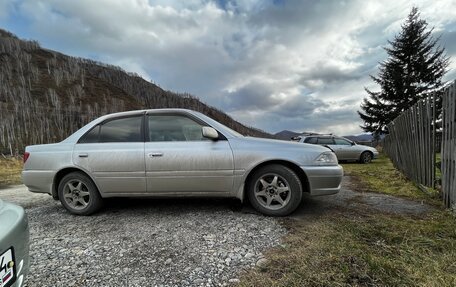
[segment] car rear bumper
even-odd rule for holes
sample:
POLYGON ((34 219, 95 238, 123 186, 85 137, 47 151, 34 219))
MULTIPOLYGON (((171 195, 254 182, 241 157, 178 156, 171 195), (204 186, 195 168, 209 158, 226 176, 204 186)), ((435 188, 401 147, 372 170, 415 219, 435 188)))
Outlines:
POLYGON ((301 166, 307 176, 309 183, 309 193, 314 196, 325 195, 329 195, 334 194, 339 192, 342 179, 343 175, 343 168, 339 165, 335 166, 301 166))
POLYGON ((39 170, 24 170, 22 173, 22 180, 23 182, 31 192, 52 194, 52 188, 55 171, 39 170))

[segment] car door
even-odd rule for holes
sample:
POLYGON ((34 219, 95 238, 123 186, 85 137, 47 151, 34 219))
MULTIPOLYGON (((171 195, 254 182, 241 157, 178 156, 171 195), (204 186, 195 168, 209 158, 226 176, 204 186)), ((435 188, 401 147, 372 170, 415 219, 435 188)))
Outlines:
POLYGON ((334 146, 334 150, 335 150, 339 160, 351 160, 357 157, 353 154, 354 152, 353 146, 351 142, 345 139, 339 138, 334 138, 335 145, 334 146))
POLYGON ((146 183, 148 192, 159 194, 192 192, 201 194, 213 192, 218 193, 231 191, 233 186, 234 170, 233 154, 228 141, 223 138, 215 141, 202 137, 202 127, 206 125, 199 120, 185 114, 161 114, 150 114, 146 116, 146 124, 147 128, 145 148, 146 172, 146 183))
POLYGON ((73 154, 73 162, 91 174, 102 193, 142 193, 146 192, 145 173, 144 144, 144 134, 143 130, 144 113, 139 115, 110 119, 96 126, 82 137, 74 147, 73 154))
POLYGON ((334 151, 334 152, 337 156, 339 160, 340 159, 334 142, 334 138, 331 136, 321 136, 317 138, 317 144, 327 147, 334 151))

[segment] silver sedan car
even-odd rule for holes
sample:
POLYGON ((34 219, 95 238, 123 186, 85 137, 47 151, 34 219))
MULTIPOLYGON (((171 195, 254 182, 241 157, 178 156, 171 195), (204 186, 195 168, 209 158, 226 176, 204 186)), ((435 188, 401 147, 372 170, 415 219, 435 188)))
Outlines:
POLYGON ((379 154, 377 150, 373 147, 362 145, 357 144, 354 142, 345 138, 332 135, 313 135, 309 136, 304 136, 296 138, 296 140, 302 143, 316 144, 325 146, 329 148, 334 151, 338 159, 342 161, 357 161, 361 163, 370 163, 373 159, 377 158, 379 154))
POLYGON ((303 191, 315 195, 327 195, 339 192, 343 171, 334 153, 321 146, 309 145, 243 136, 218 122, 200 113, 184 109, 158 109, 125 112, 105 115, 89 123, 60 143, 25 147, 23 181, 30 191, 50 194, 55 199, 59 199, 64 207, 73 214, 84 215, 92 214, 100 208, 103 198, 143 196, 160 197, 183 197, 188 196, 233 197, 242 200, 248 198, 254 208, 267 215, 284 216, 294 211, 300 203, 303 191))

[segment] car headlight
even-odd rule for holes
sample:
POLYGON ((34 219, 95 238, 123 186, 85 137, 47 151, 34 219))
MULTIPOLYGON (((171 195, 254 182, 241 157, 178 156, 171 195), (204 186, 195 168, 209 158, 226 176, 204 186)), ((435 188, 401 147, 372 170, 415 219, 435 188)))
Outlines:
POLYGON ((319 165, 337 165, 338 161, 337 157, 334 152, 328 151, 321 153, 315 160, 314 162, 319 165))

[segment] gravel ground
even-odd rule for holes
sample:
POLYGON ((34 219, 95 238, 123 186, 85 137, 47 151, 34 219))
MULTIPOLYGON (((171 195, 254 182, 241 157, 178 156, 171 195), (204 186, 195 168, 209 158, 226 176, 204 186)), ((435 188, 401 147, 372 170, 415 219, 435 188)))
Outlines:
MULTIPOLYGON (((237 277, 242 270, 263 263, 262 253, 267 249, 280 244, 280 238, 287 233, 276 219, 256 214, 250 206, 241 206, 239 202, 227 199, 107 199, 105 207, 101 212, 89 217, 74 216, 66 212, 59 202, 46 195, 29 193, 23 185, 0 190, 0 198, 26 207, 29 220, 31 237, 30 242, 31 268, 27 281, 29 287, 44 286, 225 286, 238 281, 237 277)), ((356 192, 350 177, 345 176, 342 185, 341 192, 335 195, 318 197, 305 196, 299 208, 289 218, 304 220, 342 208, 346 210, 356 210, 367 208, 387 213, 419 215, 431 211, 433 207, 414 201, 376 193, 356 192)))
POLYGON ((262 263, 262 252, 271 247, 280 244, 280 238, 287 232, 275 219, 262 216, 241 207, 239 203, 231 200, 187 199, 120 199, 108 200, 105 207, 101 212, 89 217, 73 216, 66 212, 60 204, 47 195, 29 193, 23 186, 0 190, 0 198, 24 206, 28 215, 30 227, 30 248, 31 264, 26 286, 223 286, 237 282, 237 277, 241 270, 262 263))

